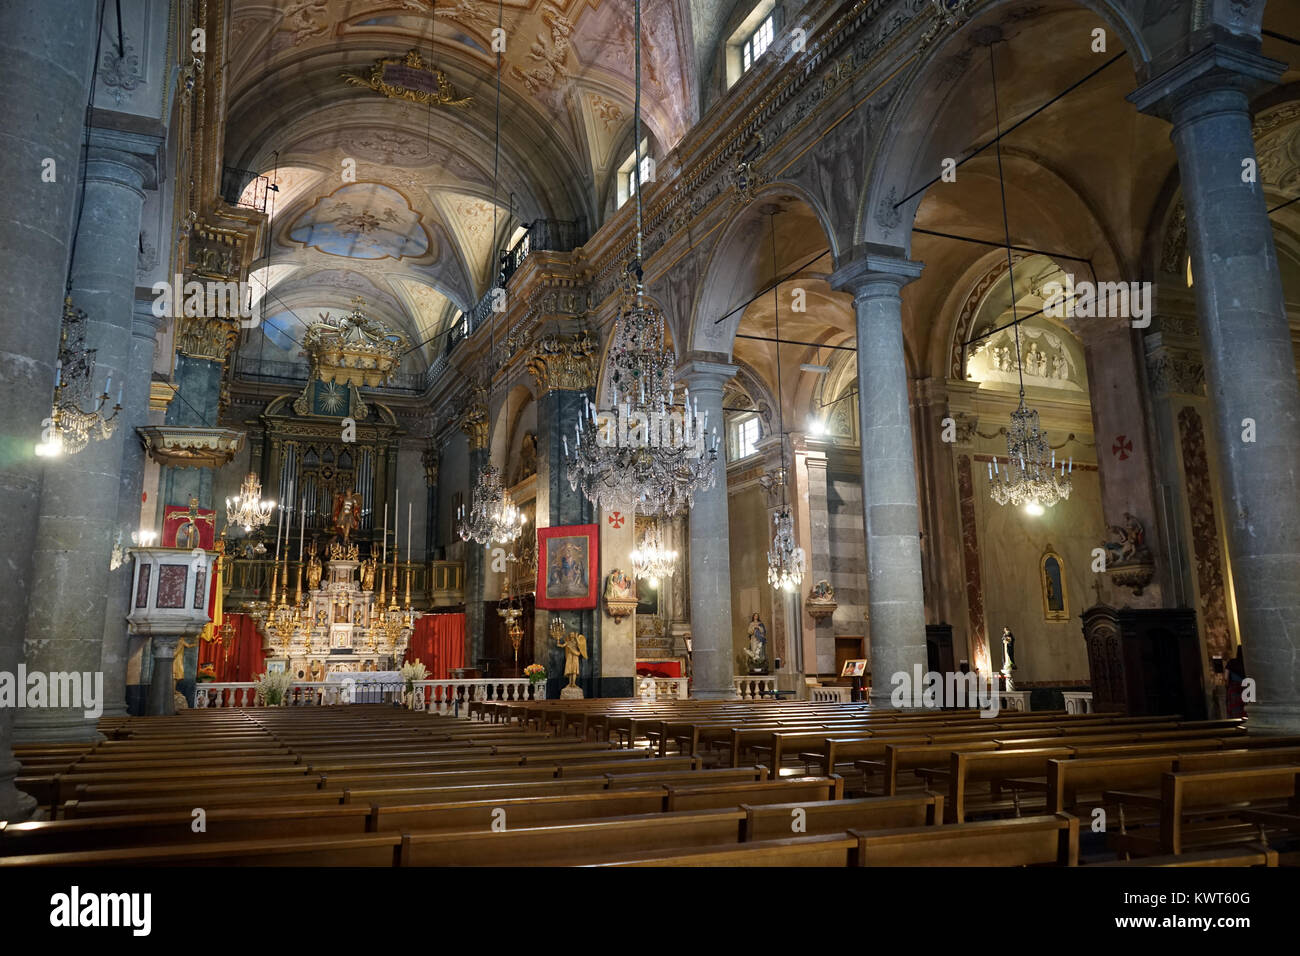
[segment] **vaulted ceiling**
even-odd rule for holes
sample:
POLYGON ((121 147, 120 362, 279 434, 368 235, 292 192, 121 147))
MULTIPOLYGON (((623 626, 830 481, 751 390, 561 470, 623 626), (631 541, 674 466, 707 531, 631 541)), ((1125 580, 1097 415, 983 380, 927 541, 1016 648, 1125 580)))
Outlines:
MULTIPOLYGON (((414 373, 432 361, 456 313, 470 308, 492 284, 494 244, 504 244, 518 226, 540 218, 578 222, 587 235, 599 225, 612 175, 632 146, 634 83, 631 0, 501 0, 330 0, 234 0, 228 48, 226 165, 272 178, 279 190, 270 194, 271 239, 256 276, 267 283, 267 336, 251 336, 243 350, 276 361, 299 360, 295 327, 325 311, 346 311, 359 294, 369 311, 421 343, 405 368, 414 373), (422 105, 349 82, 343 74, 366 78, 379 58, 400 57, 412 50, 447 77, 464 106, 422 105), (497 157, 497 54, 492 41, 499 21, 505 34, 500 73, 500 151, 497 157)), ((664 152, 673 147, 694 121, 693 54, 687 0, 643 0, 642 77, 644 130, 664 152)))

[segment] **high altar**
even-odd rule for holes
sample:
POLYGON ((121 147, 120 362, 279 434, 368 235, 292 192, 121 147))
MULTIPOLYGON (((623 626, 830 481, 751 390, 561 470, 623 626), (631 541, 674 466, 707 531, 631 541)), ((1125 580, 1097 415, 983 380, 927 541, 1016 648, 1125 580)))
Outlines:
POLYGON ((268 666, 280 666, 300 679, 321 680, 334 673, 395 671, 399 668, 418 613, 398 607, 395 569, 391 589, 383 586, 378 594, 375 590, 376 569, 374 559, 360 560, 358 545, 335 541, 329 547, 329 560, 323 576, 319 559, 313 554, 307 570, 309 588, 296 606, 281 604, 259 621, 268 666), (392 595, 386 608, 385 595, 392 595))

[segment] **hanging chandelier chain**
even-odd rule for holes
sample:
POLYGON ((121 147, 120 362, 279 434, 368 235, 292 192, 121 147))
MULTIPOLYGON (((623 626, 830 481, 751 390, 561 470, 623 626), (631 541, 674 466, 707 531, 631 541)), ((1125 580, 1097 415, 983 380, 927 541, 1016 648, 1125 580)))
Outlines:
POLYGON ((695 493, 715 485, 718 451, 715 428, 710 438, 707 408, 702 415, 686 389, 682 413, 678 413, 675 395, 677 355, 668 345, 664 315, 644 294, 641 257, 643 253, 641 119, 641 0, 635 0, 634 44, 635 50, 634 164, 632 190, 636 210, 634 260, 628 266, 620 307, 610 340, 608 356, 611 408, 599 408, 584 396, 583 410, 574 426, 574 447, 570 453, 566 434, 561 439, 571 488, 579 490, 601 509, 621 508, 651 514, 673 515, 690 506, 695 493))
POLYGON ((997 80, 993 44, 989 44, 989 49, 995 119, 996 153, 1000 191, 1001 207, 1004 229, 1010 287, 1011 306, 1019 382, 1019 397, 1022 406, 1025 394, 1015 287, 1014 282, 1013 260, 1001 148, 1000 113, 997 89, 997 80))

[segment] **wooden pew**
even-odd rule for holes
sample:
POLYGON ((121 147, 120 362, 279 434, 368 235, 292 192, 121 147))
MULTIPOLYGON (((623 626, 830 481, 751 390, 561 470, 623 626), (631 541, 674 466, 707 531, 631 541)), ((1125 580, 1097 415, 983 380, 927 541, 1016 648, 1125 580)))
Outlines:
POLYGON ((985 809, 991 808, 1000 797, 998 781, 1008 778, 1020 777, 1045 771, 1048 760, 1069 758, 1073 753, 1069 748, 1059 747, 983 752, 953 752, 949 759, 948 800, 945 806, 945 823, 964 823, 968 812, 968 802, 972 784, 985 782, 991 785, 989 797, 983 804, 985 809))
POLYGON ((746 812, 745 841, 778 839, 806 834, 811 835, 841 833, 851 830, 901 828, 942 824, 943 796, 934 794, 915 795, 770 804, 757 806, 742 804, 740 808, 746 812))
POLYGON ((457 831, 491 830, 494 824, 504 825, 507 829, 558 822, 663 812, 666 795, 665 787, 637 790, 609 790, 567 794, 470 800, 441 803, 401 803, 390 806, 371 805, 376 831, 426 832, 450 830, 457 831))
POLYGON ((93 817, 79 819, 0 824, 0 856, 21 855, 147 845, 190 844, 220 841, 337 834, 358 835, 373 829, 372 810, 369 806, 299 806, 272 808, 216 808, 206 811, 205 830, 195 833, 193 813, 184 811, 93 817))
POLYGON ((402 837, 401 866, 533 865, 573 865, 620 858, 629 853, 654 850, 664 847, 711 847, 738 843, 745 816, 740 810, 720 809, 645 814, 514 829, 461 833, 407 834, 402 837))
MULTIPOLYGON (((1242 821, 1235 816, 1242 807, 1266 801, 1283 801, 1296 796, 1300 765, 1292 764, 1279 766, 1239 767, 1228 770, 1206 770, 1162 773, 1159 796, 1107 789, 1105 798, 1118 804, 1144 806, 1160 810, 1158 852, 1169 855, 1181 854, 1189 842, 1200 848, 1218 843, 1235 843, 1256 838, 1261 824, 1242 821), (1221 823, 1199 829, 1186 827, 1188 816, 1215 817, 1235 822, 1226 826, 1221 823)), ((1126 852, 1141 851, 1154 843, 1142 834, 1126 834, 1122 847, 1126 852)))
POLYGON ((278 838, 263 840, 226 841, 174 846, 120 847, 104 850, 82 851, 0 857, 0 868, 31 866, 49 867, 154 866, 396 866, 400 854, 401 834, 387 833, 356 836, 329 836, 278 838))
POLYGON ((708 850, 686 851, 671 849, 647 853, 621 860, 589 865, 647 867, 848 867, 856 864, 859 842, 855 836, 831 835, 789 839, 756 841, 723 850, 708 850))
POLYGON ((1143 857, 1135 859, 1106 861, 1090 864, 1088 866, 1119 867, 1253 867, 1257 866, 1278 867, 1279 853, 1262 844, 1244 844, 1238 847, 1194 851, 1177 855, 1143 857))
POLYGON ((938 827, 929 826, 885 831, 849 831, 860 840, 859 866, 1019 866, 1042 865, 1076 866, 1078 862, 1078 819, 1067 813, 1010 820, 993 820, 938 827))
POLYGON ((756 782, 744 782, 691 786, 668 786, 666 810, 710 809, 738 807, 743 804, 785 803, 802 801, 817 802, 843 799, 843 779, 837 776, 825 777, 792 777, 756 782))

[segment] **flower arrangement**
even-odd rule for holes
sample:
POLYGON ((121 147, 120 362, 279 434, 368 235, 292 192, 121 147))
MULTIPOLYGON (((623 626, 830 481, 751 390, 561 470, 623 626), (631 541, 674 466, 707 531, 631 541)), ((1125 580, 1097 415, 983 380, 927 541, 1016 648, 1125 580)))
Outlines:
POLYGON ((209 662, 201 664, 198 669, 196 677, 198 682, 211 682, 216 680, 216 669, 214 663, 209 662))
POLYGON ((531 684, 535 684, 546 679, 547 675, 544 667, 536 663, 527 665, 522 672, 529 680, 531 684))
POLYGON ((403 664, 400 671, 402 677, 405 683, 406 692, 412 692, 414 689, 414 682, 425 679, 427 675, 427 669, 425 664, 421 661, 416 661, 403 664))
POLYGON ((256 680, 256 694, 259 702, 267 706, 280 706, 284 704, 287 693, 293 682, 293 676, 286 671, 270 672, 258 676, 256 680))

